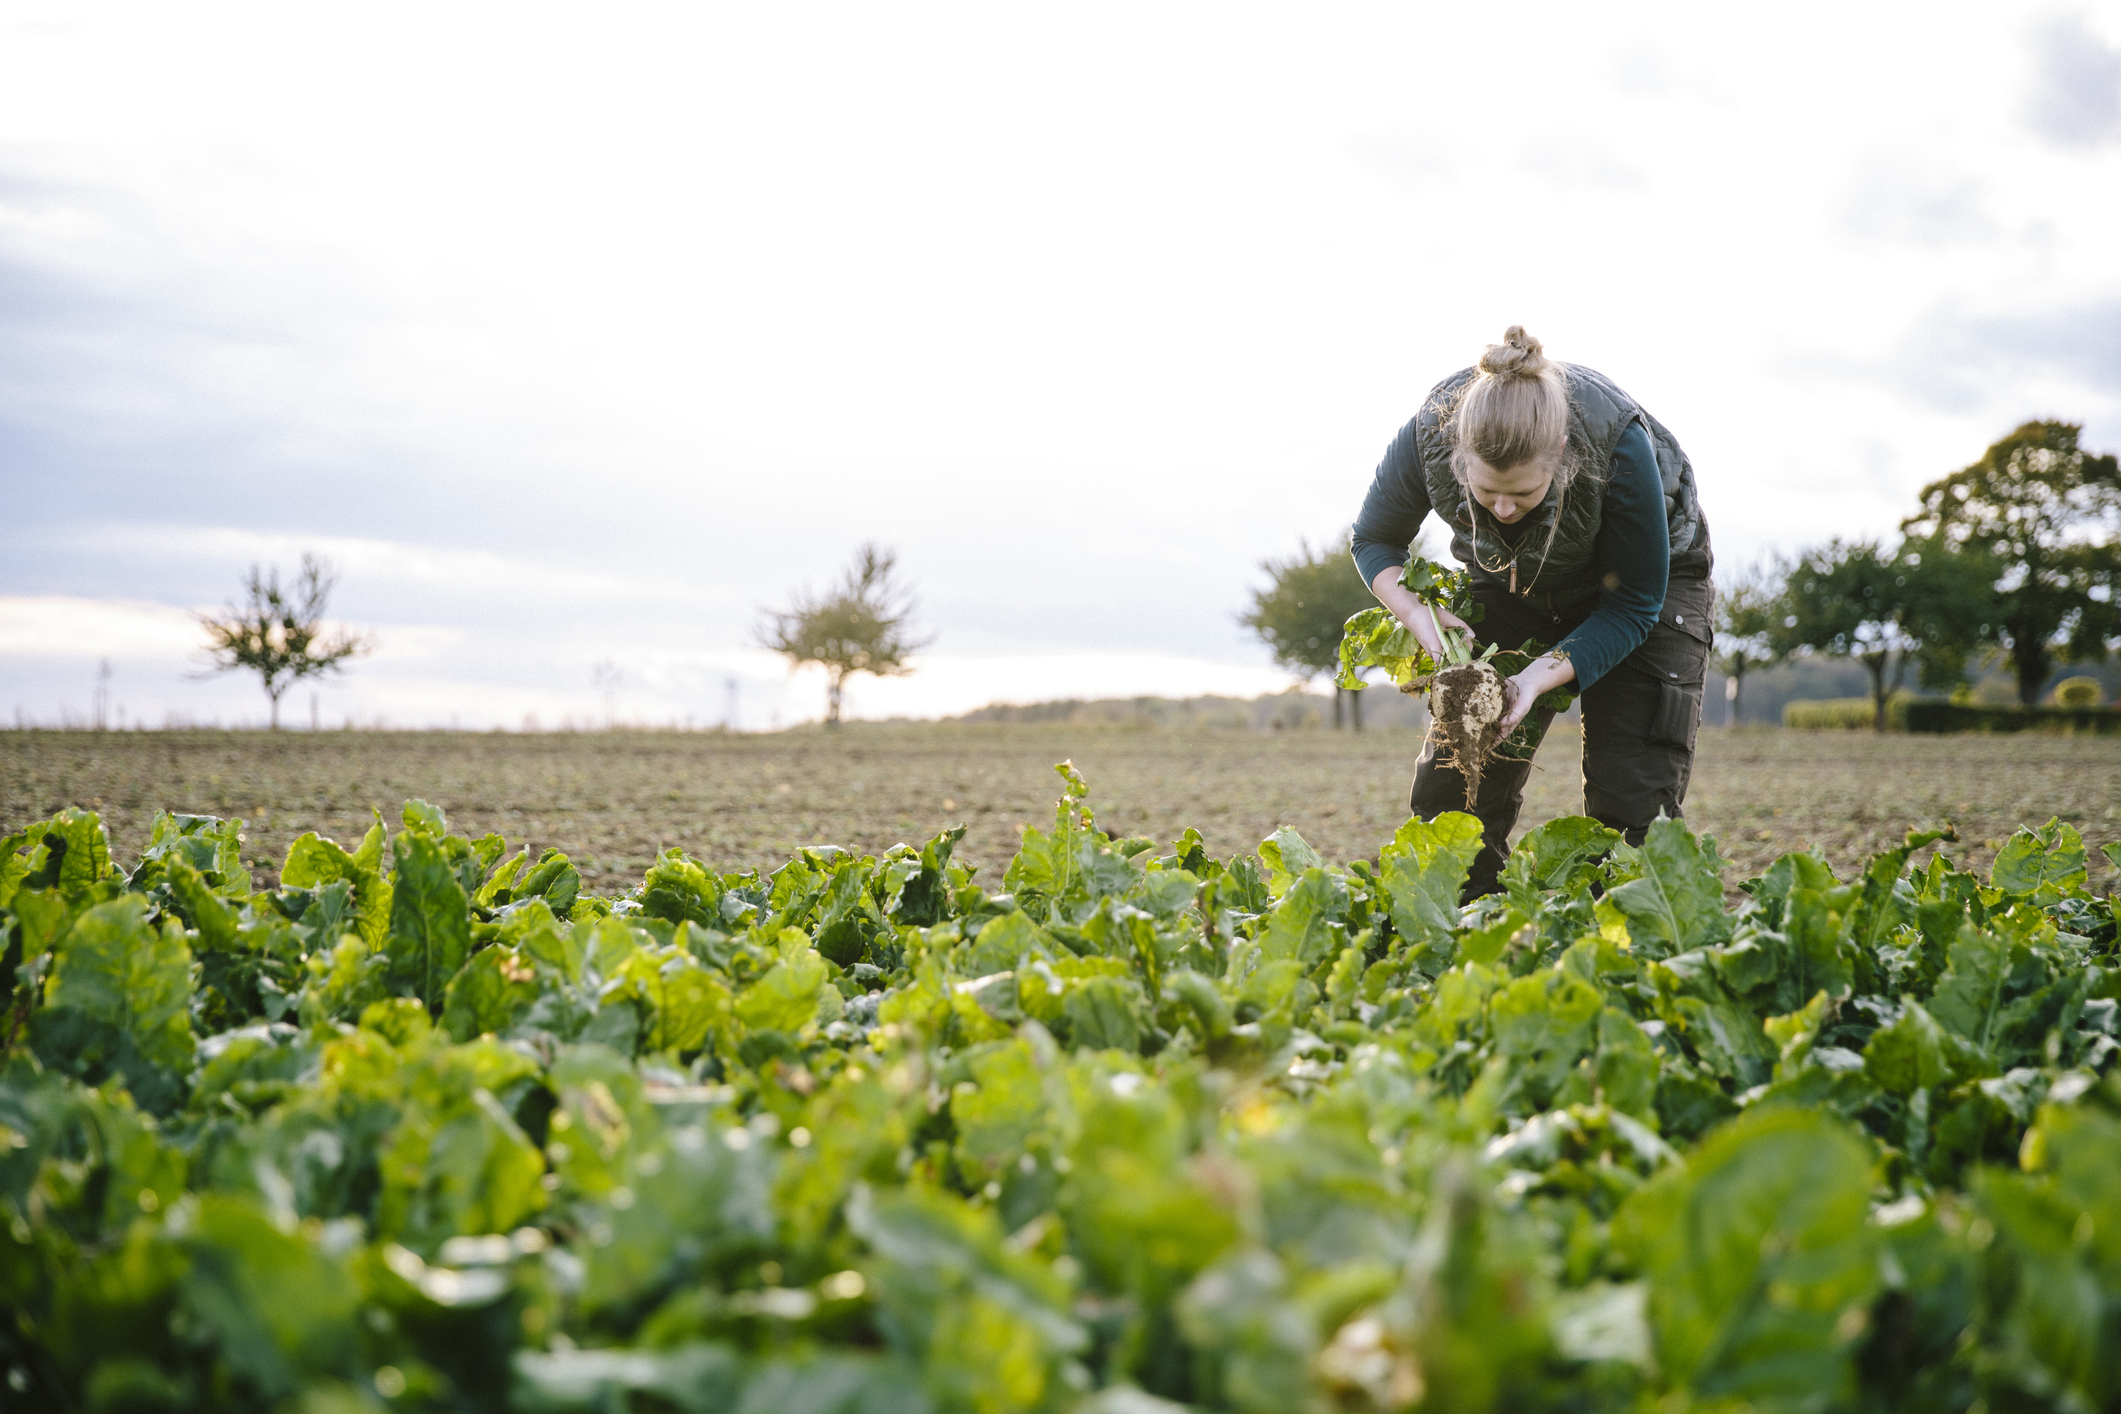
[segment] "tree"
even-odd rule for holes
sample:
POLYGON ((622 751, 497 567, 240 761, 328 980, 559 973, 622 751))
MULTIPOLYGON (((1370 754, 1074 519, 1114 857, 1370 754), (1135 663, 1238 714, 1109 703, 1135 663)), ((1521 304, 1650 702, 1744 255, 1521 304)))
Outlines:
POLYGON ((338 579, 329 562, 305 553, 295 583, 283 591, 277 566, 262 570, 254 563, 244 581, 246 601, 240 608, 232 602, 221 615, 200 614, 199 618, 208 635, 209 674, 242 669, 258 673, 271 706, 270 729, 277 730, 281 697, 296 681, 342 670, 346 660, 373 650, 373 639, 343 630, 325 632, 323 621, 327 600, 338 579))
POLYGON ((1922 560, 1954 556, 1986 577, 1991 592, 1984 612, 1960 627, 1961 653, 1981 641, 2000 645, 2010 658, 2022 704, 2034 706, 2061 650, 2065 661, 2101 660, 2121 633, 2121 471, 2115 455, 2094 456, 2079 448, 2079 424, 2040 420, 2025 424, 1989 448, 1979 462, 1923 488, 1920 511, 1901 526, 1922 560))
MULTIPOLYGON (((1239 621, 1265 641, 1276 663, 1307 681, 1336 669, 1343 625, 1351 615, 1375 606, 1376 601, 1352 566, 1344 533, 1338 550, 1313 551, 1301 539, 1299 553, 1285 560, 1266 560, 1261 565, 1273 583, 1266 589, 1253 591, 1253 606, 1239 621)), ((1360 692, 1351 690, 1353 730, 1361 730, 1360 692)), ((1335 687, 1334 726, 1342 726, 1342 689, 1335 687)))
POLYGON ((1909 661, 1919 661, 1921 683, 1934 688, 1958 679, 1966 661, 1959 647, 1960 624, 1977 609, 1986 584, 1964 559, 1902 550, 1888 552, 1878 541, 1843 542, 1837 538, 1825 546, 1805 551, 1788 567, 1776 623, 1769 633, 1770 648, 1780 655, 1806 648, 1856 658, 1870 673, 1876 730, 1884 731, 1887 698, 1903 684, 1909 661))
POLYGON ((1739 723, 1743 677, 1751 668, 1768 666, 1778 658, 1773 642, 1783 581, 1776 568, 1764 561, 1757 561, 1717 586, 1714 627, 1716 667, 1726 674, 1727 727, 1735 727, 1739 723))
POLYGON ((819 596, 803 590, 787 610, 768 610, 758 634, 760 644, 789 658, 793 669, 813 662, 825 668, 828 677, 826 726, 834 729, 840 724, 844 684, 849 677, 862 672, 881 677, 911 673, 908 659, 933 640, 917 638, 912 629, 913 606, 909 591, 894 582, 896 554, 873 544, 863 544, 838 586, 819 596))

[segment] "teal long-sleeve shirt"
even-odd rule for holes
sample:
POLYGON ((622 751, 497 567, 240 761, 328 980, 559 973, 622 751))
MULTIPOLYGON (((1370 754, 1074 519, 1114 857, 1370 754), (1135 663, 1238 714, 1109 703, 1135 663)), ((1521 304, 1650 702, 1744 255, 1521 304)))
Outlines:
MULTIPOLYGON (((1647 431, 1638 421, 1621 436, 1602 488, 1579 484, 1568 494, 1603 493, 1604 504, 1593 553, 1603 579, 1598 607, 1556 646, 1570 657, 1579 688, 1588 688, 1643 643, 1663 608, 1670 570, 1670 539, 1661 475, 1647 431)), ((1389 452, 1354 527, 1353 553, 1365 584, 1373 584, 1379 572, 1406 561, 1406 552, 1431 508, 1417 463, 1401 468, 1389 452)))

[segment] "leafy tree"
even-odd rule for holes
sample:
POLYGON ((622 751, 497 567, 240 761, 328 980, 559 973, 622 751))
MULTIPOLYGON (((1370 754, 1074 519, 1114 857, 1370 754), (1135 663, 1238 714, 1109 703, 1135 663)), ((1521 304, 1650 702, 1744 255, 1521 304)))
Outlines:
POLYGON ((240 608, 232 602, 221 615, 200 615, 201 626, 208 632, 209 674, 245 669, 258 673, 271 706, 270 728, 277 731, 280 702, 285 692, 299 680, 342 670, 346 660, 373 650, 373 639, 343 630, 327 632, 322 624, 328 598, 338 579, 328 561, 304 553, 298 577, 283 590, 277 566, 262 570, 254 564, 244 582, 246 600, 240 608))
MULTIPOLYGON (((1313 550, 1301 540, 1299 553, 1284 560, 1265 560, 1261 565, 1272 581, 1268 588, 1253 591, 1253 607, 1238 620, 1266 643, 1276 663, 1306 681, 1336 670, 1343 626, 1350 616, 1376 605, 1373 597, 1351 566, 1346 533, 1336 549, 1313 550)), ((1361 730, 1360 691, 1344 691, 1351 700, 1353 729, 1361 730)), ((1343 689, 1335 687, 1334 726, 1341 727, 1343 689)))
POLYGON ((2018 681, 2021 703, 2034 705, 2061 652, 2064 661, 2101 660, 2121 633, 2121 470, 2114 455, 2094 456, 2079 447, 2080 425, 2053 421, 2028 422, 1989 448, 1979 462, 1923 488, 1920 512, 1902 524, 1914 553, 1923 557, 1957 556, 1986 576, 1990 589, 1988 608, 1960 628, 1961 653, 1984 641, 2005 649, 2018 681))
POLYGON ((1959 557, 1886 550, 1878 541, 1844 542, 1838 539, 1804 552, 1788 567, 1777 620, 1769 635, 1770 648, 1779 655, 1807 649, 1856 658, 1870 674, 1876 729, 1884 731, 1886 700, 1902 685, 1909 661, 1919 661, 1921 683, 1935 688, 1957 680, 1966 663, 1960 645, 1961 623, 1978 611, 1986 585, 1977 568, 1959 557))
POLYGON ((881 677, 910 674, 909 659, 933 640, 916 637, 912 627, 913 607, 909 591, 895 582, 896 554, 872 543, 863 545, 837 586, 817 596, 804 589, 786 610, 768 610, 759 632, 760 644, 788 657, 793 668, 813 663, 824 667, 828 677, 826 726, 839 726, 845 681, 861 672, 881 677))
POLYGON ((1750 669, 1771 665, 1778 656, 1774 644, 1782 582, 1777 569, 1762 560, 1738 572, 1725 583, 1718 583, 1715 613, 1715 664, 1726 676, 1727 725, 1734 727, 1739 723, 1743 677, 1750 669))

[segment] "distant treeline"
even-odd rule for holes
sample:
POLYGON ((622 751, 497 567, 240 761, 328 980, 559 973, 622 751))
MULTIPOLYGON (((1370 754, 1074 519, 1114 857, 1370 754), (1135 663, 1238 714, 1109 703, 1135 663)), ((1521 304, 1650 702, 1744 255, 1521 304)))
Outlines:
MULTIPOLYGON (((1261 731, 1315 729, 1332 725, 1332 698, 1327 694, 1293 689, 1248 699, 1224 696, 1063 699, 1026 704, 993 704, 948 720, 971 724, 1042 724, 1143 729, 1227 728, 1261 731)), ((1868 674, 1860 664, 1848 659, 1809 658, 1746 674, 1742 725, 1780 727, 1786 702, 1855 697, 1868 692, 1868 674)), ((1363 692, 1363 728, 1427 730, 1427 714, 1418 697, 1403 695, 1389 685, 1373 685, 1363 692)), ((1712 729, 1727 725, 1723 674, 1711 671, 1704 694, 1703 725, 1712 729)), ((2017 700, 2013 678, 1996 671, 1976 685, 1974 699, 2000 705, 2017 700)), ((2110 699, 2121 689, 2121 661, 2100 667, 2074 666, 2056 669, 2055 678, 2084 674, 2101 680, 2110 699)))

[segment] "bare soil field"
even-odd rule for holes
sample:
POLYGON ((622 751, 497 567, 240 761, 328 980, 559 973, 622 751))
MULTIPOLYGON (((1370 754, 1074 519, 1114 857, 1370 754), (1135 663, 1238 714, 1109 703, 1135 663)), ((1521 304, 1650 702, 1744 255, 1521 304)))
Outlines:
MULTIPOLYGON (((567 734, 0 731, 0 831, 73 804, 102 811, 121 860, 140 849, 157 808, 244 818, 255 866, 270 881, 292 838, 312 829, 351 844, 381 811, 394 826, 401 801, 417 795, 445 809, 455 827, 568 851, 593 888, 618 889, 665 847, 678 846, 722 870, 776 866, 801 844, 838 843, 870 854, 962 821, 970 828, 959 856, 999 873, 1025 824, 1048 824, 1060 782, 1051 765, 1067 757, 1088 775, 1101 824, 1165 840, 1192 824, 1219 856, 1250 849, 1280 825, 1293 826, 1330 858, 1371 857, 1402 821, 1418 736, 1410 731, 1125 730, 1028 725, 852 724, 832 733, 813 728, 768 735, 643 732, 567 734)), ((1982 867, 2016 826, 2061 816, 2096 846, 2121 838, 2121 742, 2085 737, 1939 737, 1712 729, 1703 731, 1686 814, 1735 861, 1728 883, 1758 872, 1784 851, 1815 849, 1841 872, 1914 825, 1953 820, 1963 838, 1953 857, 1982 867)), ((1538 758, 1522 826, 1580 809, 1579 737, 1559 724, 1538 758)), ((2095 857, 2095 882, 2114 872, 2095 857)))

